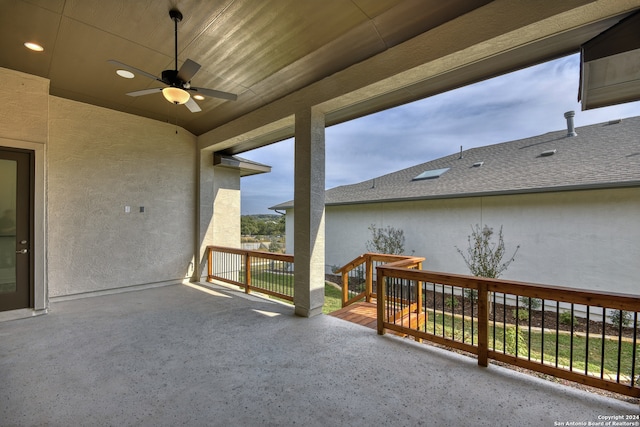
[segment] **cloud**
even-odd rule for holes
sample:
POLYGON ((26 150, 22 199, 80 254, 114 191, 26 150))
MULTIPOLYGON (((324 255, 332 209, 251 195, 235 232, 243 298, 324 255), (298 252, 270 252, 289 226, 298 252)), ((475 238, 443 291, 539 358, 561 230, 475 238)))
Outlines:
MULTIPOLYGON (((566 128, 565 111, 576 111, 574 122, 579 131, 580 126, 621 118, 640 115, 640 101, 583 112, 577 100, 579 75, 579 55, 572 55, 495 78, 327 128, 325 136, 326 146, 326 188, 356 183, 458 152, 461 145, 465 149, 525 138, 566 128)), ((288 140, 242 154, 246 158, 271 165, 272 173, 242 179, 242 214, 270 212, 267 207, 293 199, 294 149, 293 140, 288 140)))

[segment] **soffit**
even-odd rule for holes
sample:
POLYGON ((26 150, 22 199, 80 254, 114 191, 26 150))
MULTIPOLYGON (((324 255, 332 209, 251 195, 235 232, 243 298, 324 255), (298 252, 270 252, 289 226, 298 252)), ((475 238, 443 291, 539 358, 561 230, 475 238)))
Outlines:
POLYGON ((173 121, 198 135, 266 105, 479 7, 490 0, 325 0, 321 2, 292 0, 226 0, 210 1, 190 0, 166 1, 150 0, 2 0, 3 13, 0 17, 0 66, 51 79, 50 94, 163 121, 173 121), (134 98, 126 96, 126 92, 162 86, 157 82, 138 76, 131 80, 119 78, 107 60, 114 59, 156 75, 163 70, 174 68, 174 27, 167 13, 175 5, 185 16, 178 26, 178 67, 189 57, 203 66, 191 82, 196 86, 238 93, 236 102, 209 98, 199 102, 203 112, 191 113, 184 107, 174 107, 157 94, 134 98), (46 47, 43 53, 32 53, 21 45, 26 41, 35 41, 46 47))

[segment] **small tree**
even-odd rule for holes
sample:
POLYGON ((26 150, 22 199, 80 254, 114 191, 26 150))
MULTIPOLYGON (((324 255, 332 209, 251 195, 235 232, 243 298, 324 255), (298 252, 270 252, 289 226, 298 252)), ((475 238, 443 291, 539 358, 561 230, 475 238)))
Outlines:
POLYGON ((498 242, 493 244, 492 239, 494 232, 492 228, 485 225, 482 229, 477 225, 472 228, 472 233, 468 238, 469 247, 466 254, 460 249, 456 247, 457 250, 463 258, 472 275, 490 278, 498 278, 508 267, 514 260, 517 252, 520 246, 517 246, 515 251, 507 260, 503 262, 505 254, 505 247, 503 238, 502 225, 498 234, 498 242))
MULTIPOLYGON (((494 232, 492 228, 485 225, 482 229, 476 224, 472 229, 472 233, 468 238, 468 246, 466 254, 456 246, 457 251, 463 258, 471 274, 475 276, 491 278, 498 278, 508 267, 514 260, 519 247, 518 245, 510 258, 504 262, 505 248, 501 225, 498 235, 498 243, 492 242, 494 232)), ((472 289, 465 289, 465 295, 474 301, 477 300, 477 291, 472 289)))
POLYGON ((372 240, 366 242, 366 248, 368 252, 372 252, 385 254, 400 255, 404 253, 404 249, 405 239, 403 230, 388 226, 385 228, 378 228, 372 223, 368 228, 372 233, 372 240))

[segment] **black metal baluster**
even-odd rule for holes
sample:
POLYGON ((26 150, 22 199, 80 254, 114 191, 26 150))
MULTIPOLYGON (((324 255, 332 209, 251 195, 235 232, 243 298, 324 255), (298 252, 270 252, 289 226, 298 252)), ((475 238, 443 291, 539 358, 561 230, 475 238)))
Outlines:
POLYGON ((433 334, 436 335, 436 319, 437 315, 436 304, 436 284, 434 281, 433 286, 433 313, 434 311, 433 320, 433 334))
POLYGON ((517 357, 519 353, 518 342, 519 322, 519 305, 518 296, 516 295, 516 305, 515 314, 516 312, 515 319, 516 335, 515 352, 515 356, 517 357))
MULTIPOLYGON (((426 282, 421 282, 423 291, 422 294, 422 300, 421 302, 423 310, 423 315, 428 316, 426 300, 427 284, 426 282)), ((423 329, 426 334, 427 331, 427 321, 425 321, 423 325, 423 329)))
POLYGON ((600 368, 601 366, 600 378, 603 379, 604 377, 604 370, 605 348, 605 340, 606 318, 606 309, 607 308, 603 307, 602 318, 602 326, 601 353, 600 368))
POLYGON ((631 382, 629 386, 634 387, 635 376, 636 372, 635 370, 636 352, 637 340, 638 318, 638 312, 634 312, 633 333, 633 343, 632 348, 631 371, 631 382))
POLYGON ((493 319, 493 349, 496 350, 496 296, 494 291, 493 296, 493 311, 492 315, 493 319))
POLYGON ((586 321, 586 327, 585 348, 586 346, 585 355, 585 375, 588 375, 589 352, 589 339, 590 317, 590 306, 587 306, 586 321))
POLYGON ((462 342, 464 343, 466 342, 465 335, 465 293, 464 288, 461 288, 462 311, 462 342))
MULTIPOLYGON (((541 338, 541 364, 545 365, 544 364, 544 357, 545 329, 545 301, 543 297, 541 305, 541 317, 542 315, 541 324, 542 335, 541 338)), ((530 333, 531 335, 531 330, 530 333)))
POLYGON ((471 344, 474 345, 474 337, 475 333, 474 326, 474 304, 475 302, 473 297, 473 293, 470 293, 471 297, 471 344))
POLYGON ((555 365, 556 369, 558 367, 559 345, 559 317, 560 313, 559 306, 559 301, 556 301, 556 329, 555 350, 555 365))
POLYGON ((506 341, 507 343, 506 336, 506 331, 507 327, 506 318, 506 293, 503 293, 503 354, 507 353, 506 352, 506 341))
POLYGON ((443 339, 445 336, 445 312, 446 314, 445 307, 445 297, 446 289, 445 291, 445 286, 443 283, 442 288, 442 333, 443 339))
POLYGON ((620 310, 619 313, 618 343, 618 347, 617 368, 617 377, 616 382, 619 383, 620 381, 621 362, 622 344, 622 336, 624 315, 623 310, 620 310))
POLYGON ((455 340, 455 305, 454 290, 454 286, 451 286, 451 308, 452 328, 452 340, 455 340))
POLYGON ((569 370, 573 372, 573 360, 574 338, 574 303, 571 303, 571 308, 570 315, 571 313, 570 334, 570 353, 569 370))

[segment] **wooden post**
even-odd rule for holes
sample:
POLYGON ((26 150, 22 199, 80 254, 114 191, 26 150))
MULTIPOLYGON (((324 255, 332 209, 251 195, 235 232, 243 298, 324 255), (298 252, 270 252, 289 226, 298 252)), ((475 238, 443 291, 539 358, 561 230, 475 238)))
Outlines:
POLYGON ((489 320, 488 299, 489 294, 487 284, 485 283, 480 283, 478 289, 478 366, 488 367, 488 324, 489 320))
MULTIPOLYGON (((418 281, 416 282, 417 288, 417 313, 419 317, 422 312, 423 311, 422 300, 423 295, 422 288, 422 281, 418 281)), ((422 262, 420 262, 416 265, 418 270, 422 270, 422 262)))
MULTIPOLYGON (((421 320, 422 320, 423 307, 422 300, 423 298, 422 281, 416 281, 417 290, 416 294, 417 298, 416 321, 416 329, 420 329, 421 320)), ((417 270, 422 270, 422 262, 417 263, 417 270)), ((415 337, 415 340, 420 343, 423 342, 422 338, 415 337)), ((426 324, 426 319, 425 322, 426 324)))
POLYGON ((207 280, 210 281, 212 280, 213 273, 212 264, 212 250, 209 246, 209 248, 207 248, 208 252, 207 258, 208 266, 208 273, 207 280))
POLYGON ((250 292, 251 280, 251 257, 249 253, 245 253, 245 293, 249 294, 250 292))
POLYGON ((345 307, 348 300, 348 291, 349 279, 348 272, 343 271, 342 274, 342 307, 345 307))
POLYGON ((373 260, 371 255, 367 254, 366 259, 366 302, 370 303, 371 301, 372 292, 373 270, 373 260))
POLYGON ((385 331, 384 326, 385 298, 386 280, 384 274, 380 275, 380 270, 378 270, 377 283, 377 333, 380 335, 384 335, 385 331))

